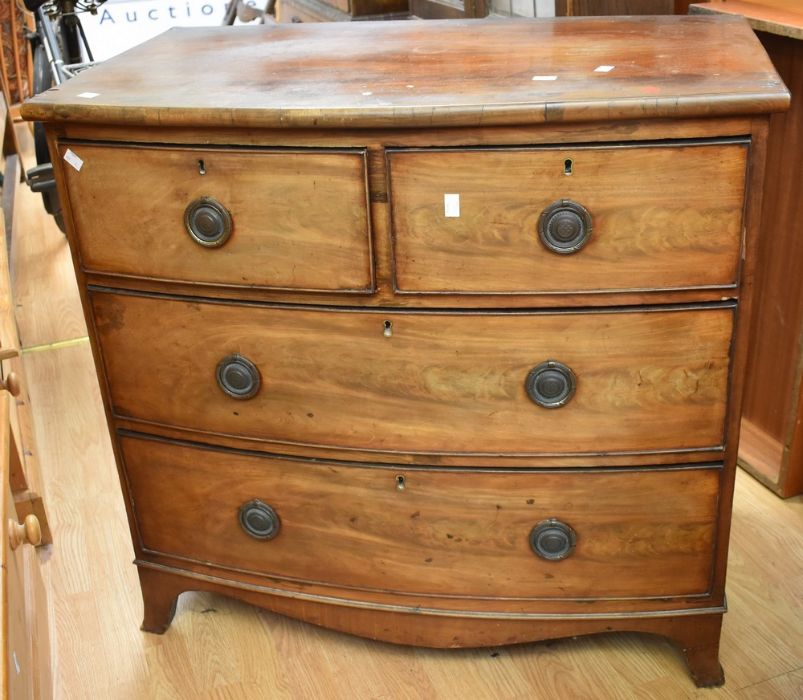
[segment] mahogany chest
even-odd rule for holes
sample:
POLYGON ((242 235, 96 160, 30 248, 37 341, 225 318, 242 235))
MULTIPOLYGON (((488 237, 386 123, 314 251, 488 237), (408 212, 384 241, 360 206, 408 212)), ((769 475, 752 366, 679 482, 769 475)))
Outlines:
POLYGON ((788 94, 745 21, 725 18, 657 17, 526 21, 399 22, 173 30, 26 103, 25 118, 45 121, 140 570, 147 632, 165 632, 182 590, 215 591, 324 626, 377 639, 433 647, 487 646, 614 630, 655 632, 676 640, 700 686, 722 683, 717 651, 725 597, 727 548, 768 113, 787 107, 788 94))

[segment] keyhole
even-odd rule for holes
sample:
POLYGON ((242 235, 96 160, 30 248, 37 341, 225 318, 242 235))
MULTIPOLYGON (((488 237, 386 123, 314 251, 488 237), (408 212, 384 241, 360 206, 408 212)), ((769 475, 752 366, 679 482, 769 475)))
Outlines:
POLYGON ((393 325, 390 320, 385 320, 383 323, 383 335, 386 337, 391 337, 393 333, 392 327, 393 325))
POLYGON ((204 160, 199 158, 198 163, 198 170, 200 175, 205 175, 206 173, 204 160))
POLYGON ((572 159, 566 159, 564 162, 564 173, 567 177, 568 176, 572 175, 573 169, 573 163, 572 159))
POLYGON ((396 475, 396 488, 399 490, 404 490, 406 486, 406 480, 404 475, 396 475))

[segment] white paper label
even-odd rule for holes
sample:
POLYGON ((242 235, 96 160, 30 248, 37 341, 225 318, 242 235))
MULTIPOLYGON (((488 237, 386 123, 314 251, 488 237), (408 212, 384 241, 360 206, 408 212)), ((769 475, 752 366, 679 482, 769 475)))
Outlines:
POLYGON ((611 65, 601 65, 594 69, 594 72, 607 73, 613 70, 615 66, 611 65))
POLYGON ((100 95, 98 94, 100 93, 90 92, 82 92, 77 95, 78 98, 92 99, 100 95))
POLYGON ((558 76, 556 75, 536 75, 532 77, 532 81, 553 81, 557 80, 558 76))
POLYGON ((64 160, 70 165, 77 171, 80 171, 83 165, 83 160, 76 154, 68 148, 64 155, 64 160))
POLYGON ((460 218, 460 194, 444 194, 444 215, 448 218, 460 218))

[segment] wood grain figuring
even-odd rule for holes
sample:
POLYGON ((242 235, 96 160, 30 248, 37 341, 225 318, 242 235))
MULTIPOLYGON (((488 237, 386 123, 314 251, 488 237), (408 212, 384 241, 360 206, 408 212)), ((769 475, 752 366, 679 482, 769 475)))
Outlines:
MULTIPOLYGON (((351 700, 355 697, 559 697, 561 693, 579 697, 645 696, 671 699, 696 697, 681 657, 667 639, 650 634, 607 634, 492 650, 435 650, 376 643, 256 609, 232 597, 232 588, 173 578, 156 579, 153 585, 173 598, 186 588, 205 589, 202 593, 183 592, 170 633, 160 637, 141 634, 142 600, 120 491, 88 343, 28 354, 25 359, 39 435, 42 462, 51 466, 44 474, 48 491, 59 494, 50 504, 58 543, 45 570, 53 610, 52 644, 58 660, 55 699, 95 697, 144 698, 164 696, 193 700, 210 691, 224 697, 260 697, 268 687, 276 698, 294 699, 302 695, 351 700)), ((802 499, 780 500, 743 472, 737 478, 728 591, 729 610, 723 627, 721 657, 728 674, 726 686, 704 692, 711 700, 762 700, 767 697, 794 697, 803 666, 803 621, 798 613, 803 589, 796 584, 803 572, 803 530, 799 527, 802 499)), ((370 613, 308 604, 303 609, 308 619, 353 626, 370 613)), ((43 301, 57 295, 77 304, 77 294, 64 271, 42 278, 39 292, 43 301)), ((499 622, 488 623, 486 632, 502 638, 536 629, 553 638, 567 631, 540 622, 519 621, 501 633, 499 622)), ((32 227, 32 246, 46 247, 63 235, 55 229, 32 227)), ((284 614, 299 615, 298 601, 270 598, 284 614)), ((376 624, 412 635, 427 618, 415 617, 409 626, 376 624)), ((23 258, 17 272, 25 277, 37 275, 34 259, 23 258)), ((628 627, 654 630, 662 619, 630 620, 628 627)), ((428 626, 449 638, 446 618, 438 617, 428 626)), ((40 202, 27 199, 31 217, 40 210, 40 202)), ((692 629, 700 628, 700 616, 684 618, 692 629)), ((57 315, 52 306, 44 305, 42 314, 57 315)), ((58 326, 57 317, 42 321, 58 326)))
POLYGON ((272 576, 343 586, 450 597, 537 598, 599 598, 704 594, 709 589, 719 470, 575 473, 474 473, 457 470, 418 470, 402 473, 406 486, 399 490, 395 470, 298 462, 200 450, 124 437, 123 453, 143 548, 221 566, 260 572, 272 576), (531 529, 550 517, 566 522, 577 532, 577 548, 566 560, 554 562, 538 558, 527 543, 531 529), (274 540, 260 541, 248 536, 238 524, 238 508, 255 497, 270 505, 281 519, 281 530, 274 540), (181 508, 176 507, 175 492, 181 493, 181 508), (666 500, 669 491, 683 496, 666 500))
POLYGON ((71 167, 65 170, 83 265, 88 269, 129 275, 237 286, 334 290, 367 290, 373 286, 365 175, 365 161, 363 152, 311 152, 199 149, 129 148, 67 142, 59 146, 60 157, 71 149, 84 163, 79 171, 71 167), (230 212, 234 227, 230 239, 218 248, 205 248, 190 237, 184 225, 185 208, 199 197, 213 197, 230 212))
POLYGON ((624 24, 608 18, 437 22, 331 23, 243 27, 234 32, 225 27, 174 29, 26 102, 22 111, 24 118, 38 120, 169 126, 312 127, 357 127, 468 126, 766 113, 787 107, 789 96, 744 20, 704 17, 668 17, 631 18, 624 24), (617 68, 607 74, 594 74, 596 66, 615 64, 617 68), (554 81, 532 81, 533 75, 558 76, 554 81), (99 94, 91 100, 76 97, 87 90, 99 94), (186 76, 203 76, 202 89, 186 76))
POLYGON ((532 150, 431 151, 391 152, 389 158, 396 284, 400 291, 489 293, 568 292, 720 286, 736 286, 740 255, 747 148, 743 145, 678 146, 667 147, 571 148, 532 150), (551 252, 539 239, 537 227, 541 212, 554 202, 566 199, 579 203, 592 214, 591 240, 579 251, 565 256, 551 252), (459 216, 445 217, 444 193, 459 194, 459 216))
POLYGON ((367 450, 431 453, 563 454, 690 449, 722 445, 733 312, 731 307, 692 311, 554 314, 438 314, 341 312, 209 304, 94 292, 92 302, 115 414, 208 432, 256 437, 264 440, 367 450), (577 376, 577 393, 568 405, 557 410, 536 406, 525 393, 524 382, 532 367, 552 358, 567 364, 577 376), (233 353, 244 355, 258 367, 264 386, 254 398, 242 402, 228 398, 217 385, 215 373, 220 360, 233 353), (391 337, 384 336, 385 320, 392 324, 391 337))
MULTIPOLYGON (((95 360, 126 502, 143 596, 145 630, 165 632, 187 586, 230 596, 373 639, 450 646, 524 641, 554 635, 633 629, 670 635, 682 648, 694 681, 702 687, 723 682, 718 654, 740 410, 769 111, 785 107, 788 97, 743 21, 654 18, 565 22, 417 23, 261 29, 235 74, 212 73, 203 91, 181 79, 159 82, 191 57, 193 71, 239 56, 247 34, 209 30, 175 32, 79 78, 79 90, 99 93, 92 101, 70 96, 74 81, 30 105, 44 111, 95 360), (684 289, 653 287, 603 291, 596 308, 583 307, 587 293, 553 291, 528 299, 529 288, 475 302, 476 293, 442 292, 443 312, 423 294, 398 295, 392 285, 391 204, 394 182, 384 153, 413 147, 535 151, 540 144, 585 155, 590 144, 606 143, 608 152, 646 140, 722 149, 720 157, 677 174, 660 156, 632 162, 667 173, 666 189, 696 204, 676 216, 682 230, 702 210, 718 254, 704 267, 723 283, 680 282, 684 289), (123 143, 137 149, 240 151, 256 145, 309 156, 304 149, 355 148, 364 153, 376 272, 376 297, 318 292, 302 287, 229 287, 213 282, 89 269, 81 259, 81 212, 59 144, 84 145, 76 133, 104 148, 123 143), (526 579, 527 541, 509 531, 533 528, 529 507, 540 504, 577 524, 584 535, 556 578, 526 579), (577 391, 565 408, 537 408, 523 384, 527 373, 544 360, 566 362, 577 375, 577 391), (242 539, 235 513, 245 498, 262 498, 287 514, 271 550, 242 539), (225 357, 262 380, 245 402, 228 396, 219 374, 225 357), (708 187, 717 193, 706 210, 694 196, 708 187), (129 440, 147 444, 126 466, 129 440), (722 139, 728 135, 750 140, 750 149, 722 139), (625 565, 610 566, 611 552, 625 554, 625 565)), ((670 251, 679 246, 674 227, 663 227, 670 251)), ((246 385, 232 372, 229 394, 246 385)), ((620 180, 619 187, 639 192, 635 179, 620 180)))

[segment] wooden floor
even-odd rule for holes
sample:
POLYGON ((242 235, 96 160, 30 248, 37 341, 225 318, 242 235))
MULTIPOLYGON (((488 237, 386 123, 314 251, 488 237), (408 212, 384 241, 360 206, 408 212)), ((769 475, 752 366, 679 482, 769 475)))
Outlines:
POLYGON ((41 210, 39 197, 18 187, 11 259, 18 318, 35 418, 43 480, 55 541, 51 551, 40 552, 50 593, 54 684, 58 699, 243 698, 461 698, 662 698, 803 698, 803 497, 783 502, 742 472, 737 481, 728 590, 730 610, 725 620, 721 656, 727 679, 724 689, 701 691, 694 689, 678 653, 663 639, 637 635, 610 635, 492 650, 440 651, 413 649, 371 642, 319 629, 213 595, 183 594, 172 628, 162 637, 139 632, 142 609, 125 515, 65 239, 41 210))

